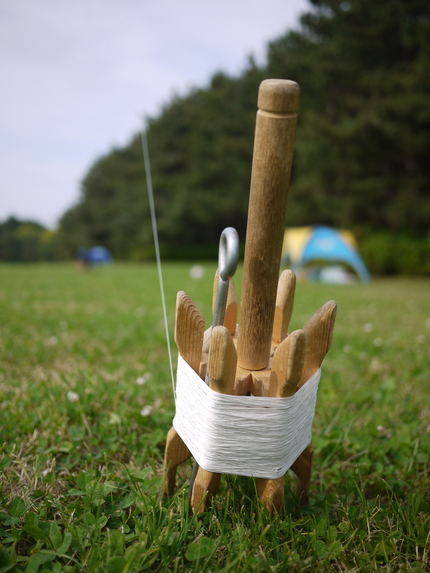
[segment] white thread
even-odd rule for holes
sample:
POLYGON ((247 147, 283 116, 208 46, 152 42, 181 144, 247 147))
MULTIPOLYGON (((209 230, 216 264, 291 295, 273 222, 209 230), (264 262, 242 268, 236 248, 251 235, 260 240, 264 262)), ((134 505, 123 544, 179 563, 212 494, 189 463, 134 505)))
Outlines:
POLYGON ((273 398, 250 396, 234 396, 220 394, 211 390, 179 354, 178 363, 176 393, 176 412, 173 425, 199 465, 210 472, 243 475, 275 479, 283 476, 311 441, 311 428, 314 415, 318 384, 321 374, 319 369, 293 396, 286 398, 273 398))
POLYGON ((158 235, 156 221, 152 182, 148 147, 145 129, 142 129, 141 136, 144 160, 147 184, 151 218, 154 241, 158 273, 160 286, 165 328, 168 351, 172 384, 174 398, 176 401, 175 392, 175 387, 171 352, 169 335, 166 309, 164 291, 161 267, 161 261, 159 249, 158 235))

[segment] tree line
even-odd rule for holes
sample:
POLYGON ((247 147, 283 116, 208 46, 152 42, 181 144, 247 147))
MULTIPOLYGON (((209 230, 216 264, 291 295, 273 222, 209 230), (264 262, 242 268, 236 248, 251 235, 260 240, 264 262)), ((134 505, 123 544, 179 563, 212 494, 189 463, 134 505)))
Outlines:
MULTIPOLYGON (((308 12, 302 16, 298 30, 291 30, 268 44, 266 64, 259 66, 251 58, 242 73, 235 78, 218 71, 207 86, 193 89, 185 96, 171 98, 157 117, 148 118, 147 130, 160 241, 165 257, 203 258, 216 252, 220 233, 225 226, 236 226, 243 243, 245 235, 258 85, 264 78, 287 78, 297 81, 302 88, 286 225, 324 224, 353 229, 362 245, 369 261, 376 261, 379 250, 392 252, 406 244, 420 252, 416 266, 422 269, 430 252, 430 163, 427 158, 430 144, 430 3, 425 0, 311 0, 308 12)), ((62 216, 56 242, 57 254, 70 257, 78 247, 101 244, 109 248, 116 258, 145 259, 153 255, 152 239, 140 134, 136 133, 125 147, 113 149, 94 163, 82 180, 80 201, 62 216)), ((392 263, 378 261, 380 271, 397 272, 392 263)))
POLYGON ((59 256, 56 243, 56 239, 57 233, 46 228, 34 221, 19 221, 14 217, 10 217, 0 224, 0 261, 26 262, 44 260, 56 260, 59 256))

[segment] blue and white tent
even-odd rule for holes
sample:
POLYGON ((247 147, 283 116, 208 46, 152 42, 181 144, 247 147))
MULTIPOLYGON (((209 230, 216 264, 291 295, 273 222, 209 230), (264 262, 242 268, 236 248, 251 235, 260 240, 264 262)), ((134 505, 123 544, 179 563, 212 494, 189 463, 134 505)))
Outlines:
POLYGON ((112 262, 113 258, 111 254, 107 248, 100 246, 96 246, 88 249, 84 249, 82 248, 78 250, 77 256, 79 260, 88 265, 93 266, 108 264, 112 262))
POLYGON ((347 282, 345 267, 353 271, 363 283, 370 281, 370 275, 363 260, 358 253, 355 239, 350 231, 340 231, 324 226, 310 226, 308 227, 290 228, 285 231, 282 258, 282 266, 289 265, 299 278, 307 273, 310 278, 327 282, 347 282), (343 271, 344 279, 340 278, 343 271))

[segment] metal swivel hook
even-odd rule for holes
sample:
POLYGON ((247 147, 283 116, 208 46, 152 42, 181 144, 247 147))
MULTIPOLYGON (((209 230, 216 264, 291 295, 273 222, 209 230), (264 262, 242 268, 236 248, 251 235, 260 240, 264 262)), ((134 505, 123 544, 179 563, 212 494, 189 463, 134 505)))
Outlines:
MULTIPOLYGON (((228 295, 229 279, 233 277, 237 267, 239 256, 239 237, 237 231, 231 227, 227 227, 222 233, 220 238, 218 260, 218 278, 213 319, 212 328, 219 325, 223 325, 225 315, 227 299, 228 295)), ((194 461, 190 482, 188 497, 191 499, 195 479, 198 469, 198 463, 194 461)), ((206 372, 205 383, 209 384, 208 372, 206 372)))
POLYGON ((228 292, 229 278, 232 278, 236 270, 239 257, 239 237, 237 231, 231 227, 227 227, 221 234, 219 246, 218 265, 218 280, 213 319, 212 327, 222 325, 224 321, 226 306, 228 292))

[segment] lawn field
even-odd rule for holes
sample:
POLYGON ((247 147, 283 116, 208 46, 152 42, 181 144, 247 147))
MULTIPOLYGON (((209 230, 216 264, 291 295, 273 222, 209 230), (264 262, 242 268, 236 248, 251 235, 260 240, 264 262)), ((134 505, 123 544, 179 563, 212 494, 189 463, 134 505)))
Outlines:
MULTIPOLYGON (((154 264, 120 264, 81 273, 71 264, 0 265, 0 572, 93 571, 114 573, 144 571, 430 571, 430 279, 377 279, 367 286, 297 285, 294 311, 290 331, 300 327, 329 299, 337 300, 338 310, 332 346, 324 362, 313 428, 315 459, 309 506, 298 508, 295 496, 295 476, 287 472, 283 515, 272 518, 256 499, 254 479, 225 475, 212 506, 200 519, 189 514, 187 500, 191 461, 179 472, 177 493, 167 500, 160 495, 165 439, 175 413, 157 270, 154 264)), ((203 264, 206 273, 200 281, 190 278, 191 263, 165 263, 162 268, 174 365, 178 354, 173 339, 176 291, 185 290, 199 307, 210 327, 214 263, 203 264)), ((235 281, 240 294, 241 268, 235 281)))

